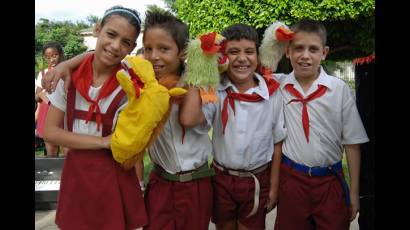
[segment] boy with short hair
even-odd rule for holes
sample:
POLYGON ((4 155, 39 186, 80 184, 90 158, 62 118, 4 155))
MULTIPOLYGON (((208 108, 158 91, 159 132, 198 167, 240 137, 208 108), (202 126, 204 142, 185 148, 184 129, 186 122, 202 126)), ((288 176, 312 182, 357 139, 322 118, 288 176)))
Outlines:
POLYGON ((180 115, 181 125, 188 127, 207 123, 213 125, 213 133, 212 137, 214 160, 212 164, 217 174, 213 179, 214 197, 213 221, 218 229, 265 229, 265 216, 276 205, 282 142, 286 135, 283 116, 283 100, 278 88, 280 84, 272 78, 265 78, 255 72, 258 65, 258 50, 259 42, 258 35, 254 28, 243 24, 236 24, 226 28, 221 34, 226 38, 226 53, 229 60, 229 64, 227 72, 223 74, 217 89, 218 102, 214 104, 206 104, 201 111, 201 100, 197 89, 190 89, 185 99, 180 115))
POLYGON ((319 64, 325 58, 330 48, 326 46, 326 28, 320 23, 313 20, 302 20, 290 29, 295 33, 293 39, 286 48, 286 57, 290 59, 294 71, 289 74, 275 74, 281 85, 280 87, 285 104, 284 109, 285 124, 288 131, 288 136, 283 144, 283 153, 280 171, 279 197, 275 229, 288 230, 312 229, 312 221, 317 229, 340 230, 349 229, 350 222, 354 219, 359 209, 359 181, 360 159, 360 144, 369 141, 357 110, 353 93, 349 86, 341 80, 327 74, 319 64), (350 178, 350 192, 344 179, 341 163, 344 148, 346 152, 350 178))

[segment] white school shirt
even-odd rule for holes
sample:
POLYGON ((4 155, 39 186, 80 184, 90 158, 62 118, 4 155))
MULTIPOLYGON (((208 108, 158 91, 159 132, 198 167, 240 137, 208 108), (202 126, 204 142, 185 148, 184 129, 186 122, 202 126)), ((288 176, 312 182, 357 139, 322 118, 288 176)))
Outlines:
MULTIPOLYGON (((38 75, 35 81, 35 88, 39 87, 42 88, 43 88, 41 84, 42 79, 43 75, 42 76, 42 72, 41 70, 38 74, 38 75)), ((43 70, 44 72, 45 75, 48 71, 48 68, 47 68, 43 70)))
MULTIPOLYGON (((102 136, 102 127, 98 132, 97 127, 97 123, 94 121, 87 122, 84 120, 74 118, 73 125, 73 133, 93 135, 94 136, 102 136)), ((60 79, 57 85, 56 89, 53 93, 49 94, 49 99, 52 105, 56 107, 66 113, 67 101, 67 95, 64 89, 64 82, 60 79)), ((101 113, 106 113, 106 112, 112 101, 117 95, 122 88, 119 85, 110 95, 100 100, 98 104, 99 104, 101 113)), ((86 99, 82 97, 80 93, 76 90, 75 101, 75 109, 84 111, 88 111, 90 104, 86 99)), ((96 87, 90 86, 89 93, 90 98, 94 100, 96 99, 103 85, 96 87)), ((119 111, 121 111, 127 103, 123 103, 117 110, 114 117, 113 122, 113 129, 114 129, 118 115, 119 111)), ((64 125, 65 129, 67 129, 66 124, 67 114, 65 114, 64 125)))
POLYGON ((321 66, 319 76, 313 83, 308 92, 304 93, 293 72, 289 74, 273 74, 281 84, 281 91, 285 103, 284 108, 285 122, 288 132, 288 136, 283 144, 282 152, 288 157, 296 162, 310 167, 321 166, 327 166, 336 163, 342 159, 343 149, 343 145, 364 143, 369 141, 357 109, 355 99, 353 92, 345 82, 333 76, 328 75, 321 66), (309 120, 309 144, 307 141, 304 132, 302 122, 302 102, 296 102, 286 103, 296 98, 284 88, 289 83, 294 85, 294 88, 301 93, 304 98, 318 89, 318 84, 325 85, 327 89, 324 95, 311 101, 307 102, 307 108, 309 120))
POLYGON ((193 128, 185 128, 184 144, 182 141, 182 127, 179 122, 179 105, 172 104, 170 115, 159 135, 153 144, 149 149, 150 156, 152 161, 159 165, 168 172, 174 174, 178 172, 196 169, 206 163, 212 152, 212 146, 208 132, 210 129, 210 125, 200 125, 193 128))
MULTIPOLYGON (((42 71, 40 71, 35 81, 35 93, 37 89, 37 87, 39 87, 43 89, 44 92, 45 90, 43 88, 41 83, 43 75, 42 76, 42 71)), ((45 75, 48 71, 48 68, 47 68, 43 70, 44 72, 45 75)))
POLYGON ((207 122, 213 126, 213 134, 212 138, 214 158, 218 163, 228 168, 245 170, 249 171, 257 168, 271 161, 274 150, 274 144, 283 140, 286 136, 286 129, 284 128, 283 109, 283 100, 278 88, 270 97, 266 83, 261 75, 255 73, 255 77, 259 82, 258 86, 249 89, 244 93, 249 94, 255 93, 261 96, 264 100, 257 102, 249 102, 234 100, 235 108, 235 115, 228 102, 228 119, 225 130, 225 134, 222 133, 222 128, 221 113, 223 106, 223 102, 227 95, 226 90, 229 86, 233 92, 240 92, 230 81, 227 76, 224 76, 224 80, 218 87, 217 92, 218 102, 215 104, 207 104, 203 109, 207 122))

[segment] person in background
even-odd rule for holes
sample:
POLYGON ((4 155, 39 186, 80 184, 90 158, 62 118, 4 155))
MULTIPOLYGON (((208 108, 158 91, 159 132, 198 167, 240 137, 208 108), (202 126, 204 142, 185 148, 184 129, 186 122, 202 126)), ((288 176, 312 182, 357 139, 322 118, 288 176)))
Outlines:
MULTIPOLYGON (((43 138, 44 132, 44 128, 45 120, 49 107, 49 101, 46 90, 42 88, 41 83, 43 77, 47 72, 53 68, 58 64, 64 60, 64 53, 61 44, 54 42, 49 42, 44 45, 42 51, 44 59, 46 60, 48 65, 47 69, 41 70, 35 82, 36 87, 35 94, 35 101, 39 104, 35 114, 36 128, 36 134, 39 138, 43 138)), ((45 150, 44 155, 52 157, 56 157, 58 155, 59 149, 58 145, 54 145, 50 143, 45 141, 45 150)))

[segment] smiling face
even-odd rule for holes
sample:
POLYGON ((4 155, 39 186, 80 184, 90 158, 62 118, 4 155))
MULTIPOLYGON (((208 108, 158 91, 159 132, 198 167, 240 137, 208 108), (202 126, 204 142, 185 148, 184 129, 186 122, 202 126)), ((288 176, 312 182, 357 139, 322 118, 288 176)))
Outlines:
POLYGON ((56 48, 50 47, 44 51, 44 57, 46 60, 49 67, 54 67, 61 61, 61 57, 60 54, 56 48))
POLYGON ((135 48, 136 44, 136 39, 138 35, 135 27, 131 25, 127 19, 121 16, 117 15, 111 15, 107 20, 103 27, 99 26, 96 27, 97 42, 95 50, 95 58, 99 60, 102 63, 107 66, 112 66, 116 65, 121 62, 121 60, 135 48))
POLYGON ((253 76, 258 64, 258 60, 257 49, 254 41, 243 38, 239 40, 233 40, 227 41, 226 46, 226 52, 229 60, 229 64, 227 72, 229 79, 235 84, 249 84, 253 83, 253 76))
POLYGON ((294 72, 296 78, 300 78, 308 80, 312 80, 316 79, 319 75, 320 61, 324 60, 329 50, 329 47, 323 45, 323 41, 321 39, 318 34, 314 33, 302 32, 295 33, 294 38, 286 49, 286 57, 290 58, 290 61, 293 68, 294 72))
POLYGON ((144 52, 144 58, 151 62, 154 68, 154 71, 157 79, 160 79, 162 76, 171 74, 174 75, 179 75, 180 70, 183 57, 183 52, 179 51, 176 43, 171 35, 165 30, 159 27, 153 27, 145 31, 143 40, 144 52))

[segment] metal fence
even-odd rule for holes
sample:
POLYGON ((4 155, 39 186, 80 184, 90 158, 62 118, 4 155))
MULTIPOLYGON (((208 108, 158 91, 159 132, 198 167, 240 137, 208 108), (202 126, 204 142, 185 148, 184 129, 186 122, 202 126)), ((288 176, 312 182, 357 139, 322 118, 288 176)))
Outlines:
POLYGON ((355 89, 355 66, 351 61, 348 61, 344 62, 332 62, 324 63, 323 65, 325 69, 328 74, 336 77, 343 80, 353 89, 355 89))

